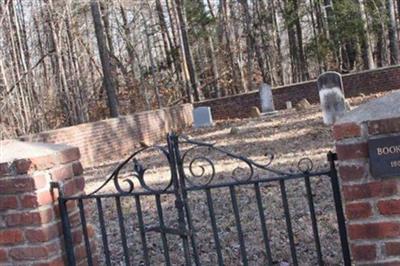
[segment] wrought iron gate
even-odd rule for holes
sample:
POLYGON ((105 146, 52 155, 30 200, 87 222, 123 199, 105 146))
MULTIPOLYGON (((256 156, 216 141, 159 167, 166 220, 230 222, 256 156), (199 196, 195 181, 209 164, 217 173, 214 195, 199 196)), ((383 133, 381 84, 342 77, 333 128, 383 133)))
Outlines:
POLYGON ((118 255, 124 265, 151 265, 154 246, 148 243, 149 234, 155 234, 160 237, 159 255, 163 256, 161 263, 168 265, 176 265, 179 259, 183 265, 249 265, 249 256, 253 256, 250 265, 273 265, 277 262, 271 246, 273 242, 270 236, 273 228, 267 222, 268 212, 263 191, 268 191, 270 184, 275 183, 281 203, 290 260, 291 265, 300 265, 298 247, 292 227, 303 222, 293 219, 288 198, 287 182, 299 180, 304 187, 303 197, 308 206, 307 211, 312 231, 313 261, 319 265, 324 265, 325 259, 319 231, 319 223, 314 200, 317 191, 313 191, 311 182, 314 178, 329 179, 334 206, 333 211, 338 225, 334 231, 338 236, 338 250, 342 257, 341 264, 351 265, 344 218, 335 163, 336 157, 334 153, 328 152, 329 167, 325 170, 314 172, 312 160, 305 158, 299 160, 296 171, 279 171, 270 166, 274 156, 266 154, 268 161, 262 164, 246 157, 229 152, 212 144, 192 140, 184 136, 171 133, 167 137, 167 145, 143 148, 133 154, 117 167, 107 180, 93 192, 87 195, 75 197, 60 196, 59 200, 68 264, 77 265, 77 251, 74 245, 74 228, 78 228, 83 236, 85 255, 88 265, 94 265, 93 240, 88 229, 88 223, 97 223, 97 232, 100 238, 97 252, 103 265, 113 265, 111 245, 117 245, 123 253, 118 255), (148 183, 145 177, 148 170, 137 157, 145 151, 150 149, 159 151, 167 162, 171 176, 166 182, 162 182, 155 187, 148 183), (241 163, 244 167, 236 167, 230 175, 228 180, 221 178, 209 153, 217 152, 227 158, 241 163), (238 191, 243 188, 248 193, 255 193, 248 200, 254 199, 255 214, 250 213, 251 226, 259 225, 258 229, 253 229, 251 233, 245 230, 241 213, 250 202, 244 204, 238 201, 238 191), (104 214, 109 208, 103 206, 106 199, 112 200, 116 213, 116 226, 117 234, 110 233, 108 223, 110 219, 104 214), (156 218, 149 223, 144 220, 143 197, 153 197, 152 205, 156 210, 156 218), (172 209, 177 212, 173 215, 175 222, 168 224, 165 217, 166 211, 162 204, 162 198, 168 196, 174 200, 174 207, 168 209, 171 216, 172 209), (261 254, 256 258, 247 251, 255 246, 246 244, 249 237, 258 232, 261 254), (204 228, 197 225, 195 220, 209 220, 209 236, 206 244, 199 244, 199 238, 205 236, 204 228), (131 200, 135 215, 125 215, 122 200, 131 200), (228 215, 227 206, 229 206, 234 230, 217 220, 228 215), (97 213, 95 221, 89 217, 87 204, 89 200, 93 201, 90 208, 97 213), (236 244, 229 242, 229 246, 225 246, 221 238, 228 235, 236 239, 236 244), (201 215, 193 217, 193 212, 198 204, 205 204, 201 215), (73 220, 73 215, 69 209, 71 205, 77 206, 78 222, 73 220), (132 234, 127 232, 131 227, 127 227, 128 219, 134 219, 136 224, 132 234), (190 205, 191 198, 195 198, 194 194, 205 196, 194 206, 190 205), (140 246, 138 255, 127 243, 134 237, 135 247, 140 246), (238 259, 235 263, 229 258, 231 249, 236 250, 238 259), (171 247, 169 237, 180 239, 179 244, 171 247), (122 170, 131 165, 130 175, 121 176, 122 170), (104 188, 111 185, 117 191, 101 193, 104 188), (216 207, 216 192, 219 201, 223 197, 222 206, 216 207), (118 241, 110 239, 110 235, 119 235, 118 241), (199 153, 193 152, 197 149, 204 149, 199 153), (206 246, 212 246, 212 250, 206 250, 206 246), (140 184, 139 188, 135 188, 135 182, 140 184), (171 258, 172 248, 175 257, 171 258))

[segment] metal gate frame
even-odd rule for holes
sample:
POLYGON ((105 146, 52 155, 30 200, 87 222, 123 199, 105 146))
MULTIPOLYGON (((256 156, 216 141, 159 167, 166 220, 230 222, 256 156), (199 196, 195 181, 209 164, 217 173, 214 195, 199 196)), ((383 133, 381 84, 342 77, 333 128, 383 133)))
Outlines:
MULTIPOLYGON (((262 234, 268 265, 272 265, 273 263, 261 197, 260 184, 274 181, 279 182, 293 266, 298 264, 285 181, 304 178, 318 262, 319 265, 324 265, 311 187, 310 178, 317 176, 329 176, 331 183, 344 265, 350 266, 351 262, 337 172, 335 165, 337 158, 335 153, 329 152, 327 156, 330 167, 324 171, 312 172, 313 165, 311 159, 303 158, 298 161, 298 173, 289 173, 271 168, 270 165, 273 159, 273 155, 266 154, 269 159, 266 164, 261 164, 243 156, 232 153, 218 147, 213 144, 196 141, 174 133, 168 133, 167 138, 167 146, 154 146, 143 148, 135 152, 119 165, 101 186, 91 193, 87 195, 67 197, 60 191, 59 204, 68 265, 76 265, 70 220, 67 207, 67 201, 77 201, 85 246, 88 265, 93 265, 92 255, 83 203, 83 199, 95 199, 98 212, 106 265, 111 265, 110 255, 101 199, 105 197, 115 197, 125 263, 130 266, 129 254, 122 215, 120 198, 124 196, 131 196, 135 199, 144 260, 145 265, 150 265, 146 240, 146 232, 152 231, 159 232, 161 237, 166 265, 171 265, 168 248, 167 234, 177 235, 181 238, 183 250, 185 265, 201 265, 196 243, 196 232, 193 225, 191 211, 188 201, 188 193, 201 190, 205 192, 211 223, 218 265, 224 265, 211 193, 212 188, 229 188, 230 195, 239 242, 242 265, 248 265, 246 249, 241 223, 235 188, 241 185, 253 185, 261 224, 262 234), (190 161, 187 168, 193 176, 203 176, 204 172, 195 175, 192 168, 194 163, 198 160, 202 160, 210 166, 212 171, 206 183, 198 184, 192 182, 185 173, 184 161, 189 151, 197 147, 205 147, 219 152, 245 163, 250 169, 247 178, 239 180, 235 178, 235 171, 231 174, 235 181, 216 183, 212 182, 216 174, 213 162, 206 156, 198 156, 190 161), (155 190, 146 184, 144 177, 146 170, 135 157, 149 148, 158 149, 167 158, 171 174, 171 179, 164 189, 155 190), (140 200, 140 195, 154 195, 159 222, 159 226, 147 227, 143 224, 142 210, 140 200), (178 228, 169 228, 164 223, 160 195, 171 194, 175 197, 175 205, 178 215, 177 220, 178 228), (123 180, 128 184, 128 188, 121 188, 119 173, 131 161, 134 165, 134 176, 139 182, 144 191, 135 192, 132 180, 127 179, 123 180), (254 172, 255 168, 278 174, 271 178, 254 178, 254 172), (105 194, 98 193, 110 182, 114 183, 117 193, 105 194), (189 144, 194 146, 181 154, 180 144, 189 144)), ((53 184, 56 188, 58 184, 53 184)))

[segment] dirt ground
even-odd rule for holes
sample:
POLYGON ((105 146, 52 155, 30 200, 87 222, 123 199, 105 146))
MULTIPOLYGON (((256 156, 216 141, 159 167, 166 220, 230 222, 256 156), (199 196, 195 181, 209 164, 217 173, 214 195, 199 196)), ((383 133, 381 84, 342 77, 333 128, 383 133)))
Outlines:
MULTIPOLYGON (((329 169, 327 154, 334 146, 331 135, 331 129, 322 123, 322 116, 318 106, 315 105, 305 111, 288 110, 280 111, 274 116, 266 116, 255 118, 219 121, 212 128, 200 129, 190 129, 184 133, 191 139, 212 143, 217 147, 253 160, 261 164, 268 162, 265 154, 275 154, 270 168, 288 173, 294 173, 299 171, 297 166, 300 159, 306 157, 313 161, 313 172, 329 169), (234 135, 231 131, 233 126, 237 132, 234 135)), ((304 179, 285 181, 297 257, 300 265, 313 265, 317 263, 317 257, 304 179)), ((342 258, 330 181, 328 176, 318 176, 311 179, 317 221, 325 265, 340 265, 342 258)), ((293 265, 291 256, 279 181, 260 184, 263 208, 271 249, 272 258, 275 265, 293 265)), ((267 258, 255 194, 254 185, 244 185, 235 189, 249 265, 267 265, 267 258)), ((229 187, 211 189, 211 193, 223 258, 225 265, 242 265, 237 231, 229 187)), ((212 161, 215 167, 215 175, 210 184, 216 184, 231 181, 234 174, 241 181, 248 176, 249 172, 244 163, 234 158, 203 148, 196 148, 188 152, 185 170, 187 178, 199 184, 206 182, 211 175, 209 164, 203 159, 193 166, 193 172, 188 171, 190 159, 203 154, 212 161), (202 165, 204 172, 203 178, 195 178, 202 173, 202 165)), ((197 251, 202 265, 217 265, 217 258, 207 199, 205 191, 190 191, 188 197, 188 203, 193 221, 197 251)), ((141 265, 144 261, 135 198, 131 196, 121 197, 123 221, 129 254, 129 259, 133 265, 141 265)), ((125 265, 120 230, 120 222, 117 217, 115 198, 103 199, 103 207, 112 265, 125 265)), ((170 173, 165 157, 156 149, 151 149, 138 156, 138 160, 147 169, 144 180, 149 187, 156 189, 166 187, 170 179, 170 173)), ((163 264, 165 253, 160 232, 146 232, 146 239, 151 265, 163 264)), ((91 193, 103 183, 107 175, 117 166, 119 162, 105 162, 103 166, 85 170, 85 175, 92 177, 86 187, 87 194, 91 193)), ((157 226, 159 222, 155 196, 141 196, 141 204, 145 227, 157 226)), ((168 227, 177 228, 177 217, 173 195, 161 195, 160 199, 165 223, 168 227)), ((177 236, 167 234, 166 240, 172 265, 183 265, 182 240, 177 236)), ((88 207, 88 221, 96 227, 98 234, 97 245, 100 252, 100 261, 104 264, 104 248, 99 227, 99 216, 93 200, 85 200, 88 207)), ((120 179, 120 184, 125 184, 122 179, 127 178, 135 182, 135 191, 142 190, 137 179, 131 177, 133 164, 129 163, 125 168, 120 179)), ((274 177, 278 175, 270 171, 257 169, 251 179, 274 177)), ((355 106, 377 95, 368 96, 350 99, 351 106, 355 106)), ((110 181, 98 194, 116 192, 114 183, 110 181)), ((182 153, 189 150, 190 146, 186 144, 181 147, 182 153)), ((121 189, 127 189, 126 185, 121 189)))

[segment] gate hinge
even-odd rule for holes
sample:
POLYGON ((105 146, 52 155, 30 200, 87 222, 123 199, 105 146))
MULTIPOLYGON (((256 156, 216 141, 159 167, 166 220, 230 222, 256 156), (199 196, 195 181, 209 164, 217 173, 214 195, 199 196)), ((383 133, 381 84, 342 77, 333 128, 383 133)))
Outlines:
POLYGON ((183 229, 185 230, 180 229, 164 227, 156 226, 151 226, 153 227, 148 227, 146 228, 146 232, 156 232, 170 234, 182 236, 187 236, 187 237, 191 236, 191 231, 187 230, 183 229))

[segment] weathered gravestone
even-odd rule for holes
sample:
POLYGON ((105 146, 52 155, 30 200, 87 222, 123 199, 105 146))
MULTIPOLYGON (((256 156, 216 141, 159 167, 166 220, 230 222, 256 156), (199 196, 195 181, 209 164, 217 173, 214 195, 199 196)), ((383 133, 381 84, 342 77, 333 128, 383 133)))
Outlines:
POLYGON ((323 120, 324 124, 328 125, 332 125, 339 117, 343 116, 346 111, 346 105, 344 96, 342 79, 340 74, 336 72, 325 72, 319 76, 317 82, 319 93, 321 107, 323 115, 323 120))
POLYGON ((213 124, 213 122, 211 112, 211 108, 209 107, 196 107, 198 108, 194 108, 193 113, 194 123, 194 127, 196 128, 212 126, 213 124))
POLYGON ((274 112, 275 110, 273 99, 272 90, 271 86, 265 83, 262 83, 259 90, 259 94, 261 105, 261 112, 263 113, 274 112))

